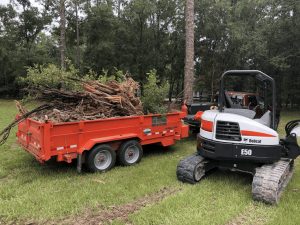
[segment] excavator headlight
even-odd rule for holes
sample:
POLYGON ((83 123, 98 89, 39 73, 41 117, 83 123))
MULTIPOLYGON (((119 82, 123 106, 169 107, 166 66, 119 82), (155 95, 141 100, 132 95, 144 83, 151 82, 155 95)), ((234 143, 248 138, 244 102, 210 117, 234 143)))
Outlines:
POLYGON ((206 130, 204 131, 212 132, 213 130, 213 122, 207 120, 203 120, 202 118, 201 123, 201 129, 206 130))

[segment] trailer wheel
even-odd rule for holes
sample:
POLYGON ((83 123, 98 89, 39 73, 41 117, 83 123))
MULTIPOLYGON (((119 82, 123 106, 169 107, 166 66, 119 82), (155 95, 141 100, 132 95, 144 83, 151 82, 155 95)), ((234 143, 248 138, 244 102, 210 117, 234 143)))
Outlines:
POLYGON ((104 172, 109 170, 115 165, 116 159, 116 154, 114 150, 108 145, 101 145, 94 147, 88 155, 87 159, 87 163, 88 169, 92 172, 104 172))
POLYGON ((141 145, 140 145, 138 141, 134 140, 129 140, 131 141, 127 141, 122 144, 118 152, 118 159, 121 165, 125 166, 129 166, 137 163, 140 162, 141 159, 143 154, 143 150, 141 145))

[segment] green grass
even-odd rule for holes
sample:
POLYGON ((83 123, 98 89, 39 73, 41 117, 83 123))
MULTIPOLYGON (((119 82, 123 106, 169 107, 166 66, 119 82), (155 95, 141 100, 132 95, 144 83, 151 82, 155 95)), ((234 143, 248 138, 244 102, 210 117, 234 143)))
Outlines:
MULTIPOLYGON (((118 205, 130 202, 140 197, 156 192, 165 187, 181 189, 179 192, 166 198, 157 204, 148 206, 129 216, 130 220, 133 224, 225 224, 237 217, 242 217, 242 224, 298 224, 300 220, 299 210, 300 206, 300 163, 297 159, 295 173, 290 183, 286 189, 278 206, 268 206, 251 200, 251 176, 227 172, 217 172, 210 175, 197 185, 182 184, 176 180, 176 166, 179 160, 195 151, 195 138, 193 137, 177 143, 176 145, 167 149, 159 148, 152 148, 147 150, 141 163, 133 167, 116 167, 107 173, 101 174, 93 174, 87 173, 77 174, 75 164, 58 163, 54 162, 45 165, 41 165, 30 155, 15 144, 15 128, 6 143, 0 149, 0 221, 20 221, 32 220, 37 221, 49 221, 72 215, 79 215, 88 208, 94 210, 113 205, 118 205)), ((16 111, 13 101, 0 100, 0 130, 4 127, 14 118, 16 111)), ((282 116, 282 120, 279 132, 284 135, 283 125, 288 121, 299 117, 299 112, 285 112, 282 116)), ((123 224, 123 221, 115 221, 115 224, 123 224)))

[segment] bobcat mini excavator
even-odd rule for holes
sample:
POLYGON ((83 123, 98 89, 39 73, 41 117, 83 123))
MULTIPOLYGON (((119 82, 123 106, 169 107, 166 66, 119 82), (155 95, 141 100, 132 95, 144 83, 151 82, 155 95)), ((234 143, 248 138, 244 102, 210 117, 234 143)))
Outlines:
POLYGON ((238 171, 253 174, 252 191, 253 199, 267 203, 274 204, 278 203, 280 195, 292 176, 294 159, 300 155, 300 149, 297 143, 297 133, 300 137, 300 120, 296 120, 288 122, 285 127, 286 135, 285 139, 280 139, 279 135, 276 131, 279 120, 279 114, 276 108, 276 94, 275 81, 269 76, 260 71, 254 70, 231 70, 226 72, 221 76, 220 85, 220 95, 218 101, 218 108, 214 110, 208 110, 204 112, 199 112, 194 116, 201 120, 201 125, 200 132, 197 136, 197 153, 181 160, 177 167, 177 177, 180 181, 193 184, 200 181, 208 171, 215 168, 228 169, 232 171, 238 171), (226 78, 239 75, 244 81, 250 76, 263 87, 264 98, 264 102, 252 109, 248 108, 243 108, 239 105, 233 103, 231 99, 226 93, 224 86, 226 78), (267 87, 271 87, 271 93, 267 93, 267 87), (268 96, 271 100, 267 103, 268 96))

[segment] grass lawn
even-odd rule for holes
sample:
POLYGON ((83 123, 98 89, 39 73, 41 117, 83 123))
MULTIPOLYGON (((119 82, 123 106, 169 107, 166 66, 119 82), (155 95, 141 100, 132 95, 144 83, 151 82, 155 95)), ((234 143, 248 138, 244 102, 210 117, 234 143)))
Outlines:
MULTIPOLYGON (((149 195, 154 196, 163 189, 172 189, 177 191, 154 203, 136 210, 128 216, 128 220, 112 220, 112 224, 234 224, 300 224, 300 160, 296 160, 295 173, 284 193, 278 206, 270 206, 253 201, 251 197, 251 176, 227 172, 215 172, 196 185, 182 184, 176 180, 176 167, 179 160, 195 151, 195 137, 191 137, 169 148, 152 148, 145 150, 145 155, 140 164, 132 167, 116 167, 107 173, 92 174, 88 173, 77 174, 75 164, 58 163, 54 162, 45 165, 41 165, 30 155, 15 144, 15 128, 6 143, 0 149, 0 224, 13 223, 22 224, 29 221, 36 223, 63 223, 65 217, 79 217, 87 212, 91 215, 101 211, 128 204, 149 195)), ((8 124, 15 117, 16 111, 13 101, 7 100, 0 100, 0 130, 8 124)), ((300 112, 283 112, 279 131, 282 136, 284 135, 284 126, 287 121, 300 117, 300 112)))

